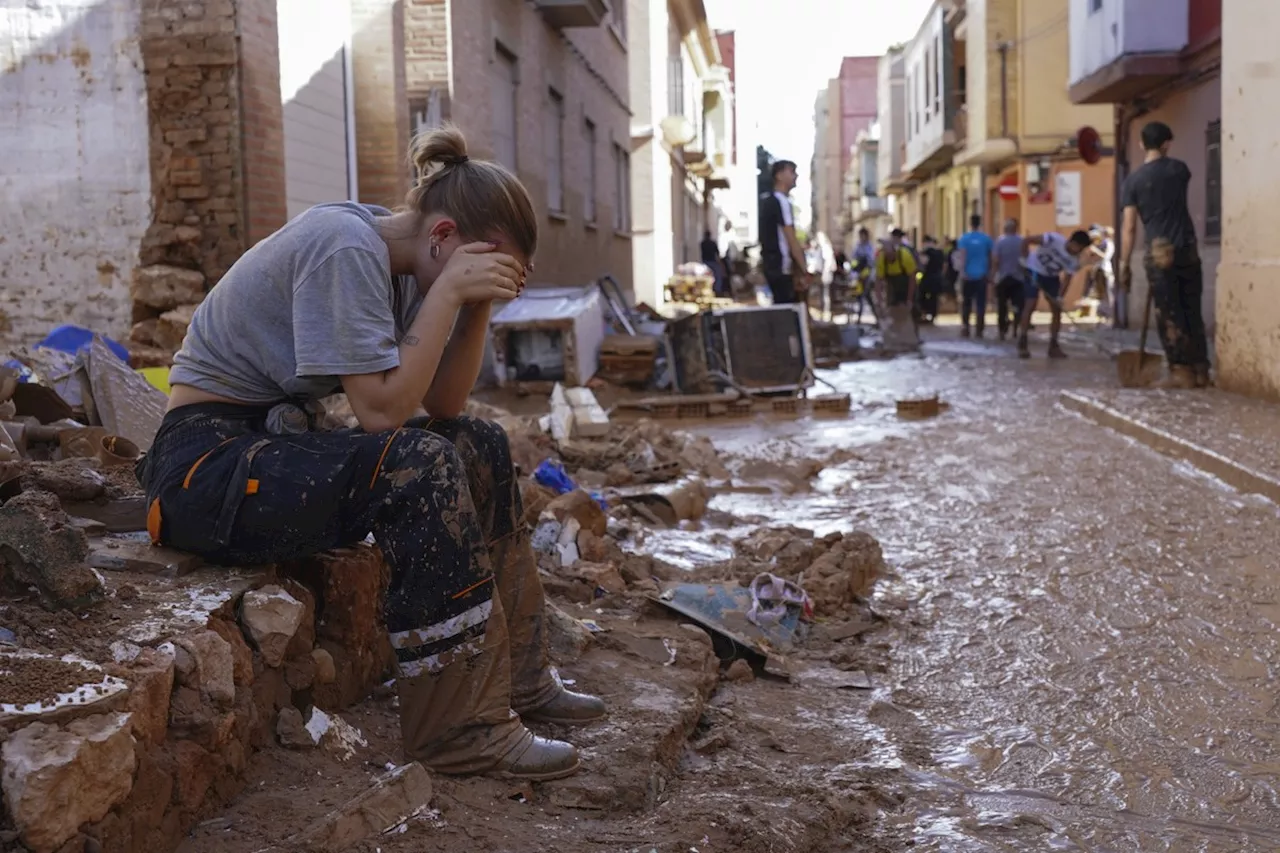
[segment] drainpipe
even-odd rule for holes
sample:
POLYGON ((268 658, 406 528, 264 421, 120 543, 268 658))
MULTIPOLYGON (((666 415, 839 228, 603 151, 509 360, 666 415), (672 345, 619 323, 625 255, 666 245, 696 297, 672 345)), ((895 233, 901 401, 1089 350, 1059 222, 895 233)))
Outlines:
POLYGON ((1004 41, 998 45, 1000 59, 1001 133, 1001 137, 1008 138, 1009 134, 1008 98, 1008 84, 1007 73, 1008 51, 1011 46, 1010 42, 1004 41))

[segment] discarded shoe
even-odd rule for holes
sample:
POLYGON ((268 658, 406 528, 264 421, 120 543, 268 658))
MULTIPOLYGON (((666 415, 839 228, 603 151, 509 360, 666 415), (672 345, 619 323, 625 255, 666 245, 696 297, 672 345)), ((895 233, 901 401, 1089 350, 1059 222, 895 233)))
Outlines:
POLYGON ((562 688, 551 700, 536 708, 522 713, 521 717, 527 721, 563 725, 585 725, 603 719, 608 711, 603 701, 597 697, 586 694, 576 693, 562 688))
POLYGON ((498 778, 534 781, 547 781, 566 777, 576 772, 581 765, 575 746, 565 742, 531 735, 527 741, 523 741, 500 760, 487 774, 498 778))

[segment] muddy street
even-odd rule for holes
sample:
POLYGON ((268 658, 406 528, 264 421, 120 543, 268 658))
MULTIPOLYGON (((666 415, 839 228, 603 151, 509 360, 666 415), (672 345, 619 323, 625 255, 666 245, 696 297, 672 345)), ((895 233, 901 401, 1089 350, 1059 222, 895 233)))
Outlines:
MULTIPOLYGON (((855 399, 849 420, 771 425, 768 430, 720 428, 709 433, 720 449, 751 458, 850 457, 823 470, 811 492, 762 501, 752 496, 724 495, 713 506, 824 530, 853 525, 879 537, 893 576, 877 585, 876 602, 902 613, 874 638, 889 650, 874 693, 824 721, 840 737, 869 745, 843 771, 875 781, 895 801, 879 810, 876 836, 935 850, 1274 850, 1280 842, 1280 820, 1276 816, 1277 724, 1271 678, 1276 656, 1278 517, 1273 503, 1246 495, 1059 408, 1059 389, 1112 383, 1113 365, 1084 351, 1063 365, 989 357, 995 348, 935 345, 926 359, 850 364, 826 378, 855 399), (913 389, 940 390, 952 408, 938 419, 904 424, 894 416, 893 398, 913 389)), ((679 543, 651 545, 678 552, 679 543)))

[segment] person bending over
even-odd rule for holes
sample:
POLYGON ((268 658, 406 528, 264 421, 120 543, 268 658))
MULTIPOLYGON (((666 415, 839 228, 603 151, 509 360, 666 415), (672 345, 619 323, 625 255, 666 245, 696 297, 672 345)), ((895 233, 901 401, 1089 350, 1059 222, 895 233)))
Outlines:
POLYGON ((1018 352, 1020 358, 1029 358, 1028 333, 1031 321, 1040 293, 1044 294, 1052 312, 1048 356, 1056 360, 1067 357, 1058 342, 1061 323, 1062 297, 1073 273, 1078 269, 1078 256, 1093 244, 1087 232, 1079 230, 1067 238, 1055 232, 1029 237, 1023 242, 1029 274, 1025 288, 1018 352))
POLYGON ((359 543, 371 532, 391 570, 384 617, 398 665, 402 738, 406 756, 447 774, 486 773, 533 780, 569 776, 580 764, 573 745, 532 735, 523 722, 587 723, 606 713, 600 699, 567 691, 549 666, 544 602, 507 438, 500 425, 460 415, 480 369, 491 303, 519 296, 536 247, 537 219, 524 186, 499 164, 469 159, 463 134, 449 127, 417 137, 411 154, 420 176, 400 213, 350 202, 314 206, 242 255, 200 306, 172 369, 170 407, 138 473, 148 500, 151 540, 224 564, 270 564, 359 543), (313 431, 306 416, 321 397, 345 391, 360 428, 341 432, 313 431))

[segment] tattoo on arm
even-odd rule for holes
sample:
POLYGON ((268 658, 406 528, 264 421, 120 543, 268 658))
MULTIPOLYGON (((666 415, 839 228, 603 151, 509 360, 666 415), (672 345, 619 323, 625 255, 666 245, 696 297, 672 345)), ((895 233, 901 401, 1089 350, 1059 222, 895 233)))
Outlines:
POLYGON ((407 346, 417 346, 420 342, 419 337, 411 334, 407 334, 402 339, 401 344, 407 346))

